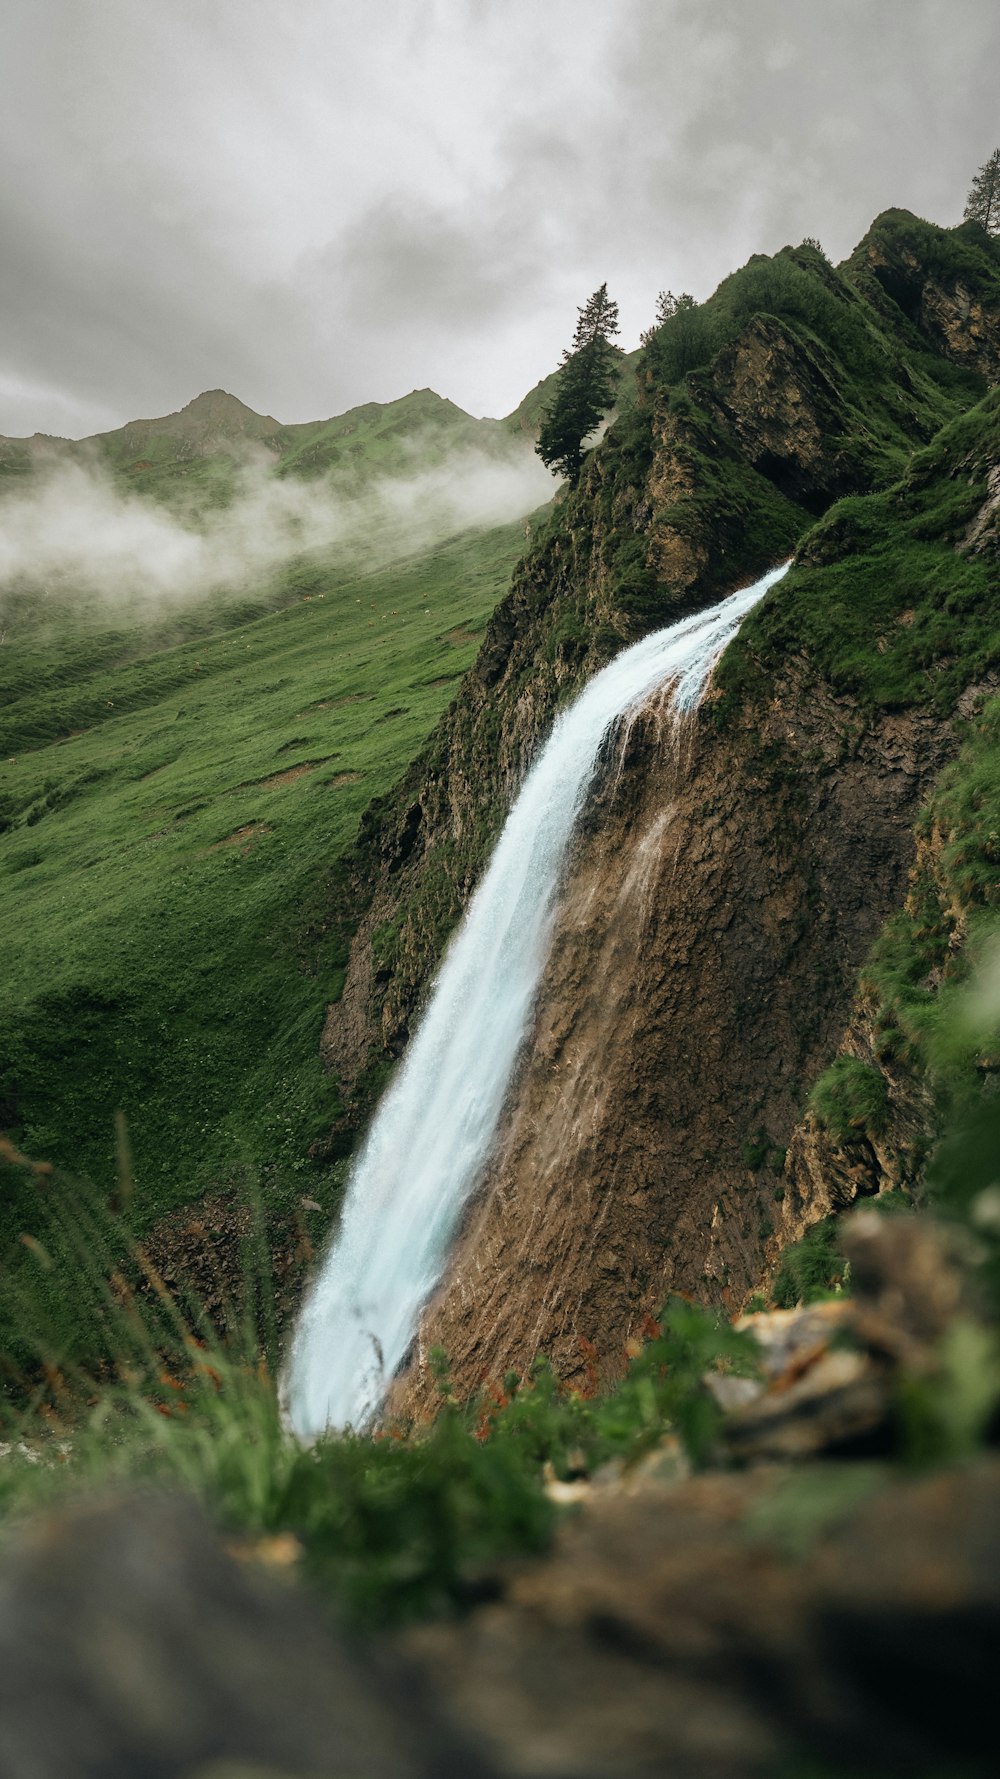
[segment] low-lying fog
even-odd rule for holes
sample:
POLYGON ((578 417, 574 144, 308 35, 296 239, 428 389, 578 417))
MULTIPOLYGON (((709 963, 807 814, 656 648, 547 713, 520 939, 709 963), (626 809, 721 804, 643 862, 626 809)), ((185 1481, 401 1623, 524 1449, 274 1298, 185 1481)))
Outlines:
POLYGON ((235 496, 224 506, 205 509, 193 503, 179 511, 118 485, 106 468, 95 462, 49 460, 27 483, 18 482, 0 497, 0 611, 7 593, 32 587, 59 604, 60 595, 85 594, 134 613, 189 601, 215 590, 247 591, 261 585, 293 557, 347 551, 353 564, 376 565, 470 527, 491 527, 525 516, 551 497, 554 483, 527 441, 511 440, 495 453, 475 446, 463 448, 429 467, 420 467, 418 445, 407 472, 379 477, 363 487, 339 485, 334 476, 310 480, 275 476, 273 461, 249 460, 236 471, 235 496))

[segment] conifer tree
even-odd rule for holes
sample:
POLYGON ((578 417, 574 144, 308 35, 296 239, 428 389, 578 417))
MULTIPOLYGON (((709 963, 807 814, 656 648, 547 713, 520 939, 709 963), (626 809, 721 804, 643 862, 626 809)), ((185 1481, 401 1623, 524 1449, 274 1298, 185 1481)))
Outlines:
POLYGON ((618 363, 622 353, 611 338, 619 332, 618 305, 609 299, 605 282, 578 312, 579 317, 572 346, 564 352, 553 399, 545 410, 536 451, 548 467, 567 476, 575 484, 582 466, 585 442, 616 399, 618 363))
POLYGON ((659 329, 679 313, 684 314, 697 307, 694 297, 688 292, 677 295, 670 291, 660 291, 657 300, 654 326, 640 335, 641 345, 648 346, 659 329))
POLYGON ((980 222, 989 235, 1000 235, 1000 148, 997 148, 973 179, 964 213, 965 219, 980 222))

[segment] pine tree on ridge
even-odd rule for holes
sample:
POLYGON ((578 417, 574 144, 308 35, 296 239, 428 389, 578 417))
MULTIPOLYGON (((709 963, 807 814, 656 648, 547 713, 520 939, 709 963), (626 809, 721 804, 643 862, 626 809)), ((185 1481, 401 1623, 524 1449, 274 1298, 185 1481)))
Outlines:
POLYGON ((545 410, 536 451, 548 467, 565 475, 573 485, 578 478, 585 454, 585 443, 608 410, 614 405, 621 349, 613 343, 612 336, 619 332, 618 307, 608 296, 605 282, 580 310, 572 346, 564 352, 553 399, 545 410))
POLYGON ((979 222, 990 236, 1000 235, 1000 148, 996 148, 978 172, 972 182, 964 213, 964 219, 979 222))

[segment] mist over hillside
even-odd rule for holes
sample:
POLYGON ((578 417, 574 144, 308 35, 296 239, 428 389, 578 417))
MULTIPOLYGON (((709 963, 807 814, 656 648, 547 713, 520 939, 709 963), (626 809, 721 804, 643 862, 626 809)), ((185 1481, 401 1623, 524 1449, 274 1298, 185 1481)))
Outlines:
POLYGON ((8 441, 7 460, 15 469, 0 497, 0 615, 15 592, 33 591, 32 618, 75 593, 136 616, 225 591, 248 591, 293 558, 337 551, 373 568, 403 551, 412 552, 460 530, 506 524, 547 500, 554 484, 524 435, 493 422, 477 422, 436 397, 393 420, 376 404, 338 421, 284 429, 227 396, 222 414, 213 392, 164 422, 134 422, 116 434, 72 445, 59 441, 31 441, 16 453, 8 441))

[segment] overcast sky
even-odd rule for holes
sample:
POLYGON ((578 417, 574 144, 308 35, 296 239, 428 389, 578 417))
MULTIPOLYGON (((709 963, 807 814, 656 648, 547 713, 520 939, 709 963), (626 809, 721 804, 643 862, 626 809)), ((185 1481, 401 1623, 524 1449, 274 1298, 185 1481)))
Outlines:
POLYGON ((283 421, 315 418, 429 385, 475 414, 502 414, 559 361, 580 305, 603 279, 621 305, 623 345, 634 346, 662 287, 703 296, 750 254, 817 235, 833 258, 843 258, 879 210, 902 205, 943 224, 958 222, 971 176, 1000 140, 1000 9, 995 0, 1 0, 0 433, 54 432, 76 436, 179 407, 204 388, 222 386, 283 421))

